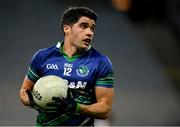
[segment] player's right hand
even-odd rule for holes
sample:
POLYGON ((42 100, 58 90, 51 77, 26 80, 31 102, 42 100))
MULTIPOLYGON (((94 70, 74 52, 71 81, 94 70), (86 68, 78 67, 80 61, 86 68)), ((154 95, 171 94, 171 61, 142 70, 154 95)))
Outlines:
POLYGON ((27 89, 26 92, 28 96, 30 104, 29 106, 34 109, 40 112, 47 113, 54 113, 58 110, 56 109, 58 108, 50 107, 47 109, 43 109, 34 102, 32 92, 31 91, 27 89))

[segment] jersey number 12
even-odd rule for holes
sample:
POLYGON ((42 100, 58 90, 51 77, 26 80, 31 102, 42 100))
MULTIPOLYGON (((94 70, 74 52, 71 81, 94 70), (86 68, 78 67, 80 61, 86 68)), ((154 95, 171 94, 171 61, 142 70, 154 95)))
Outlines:
POLYGON ((72 68, 70 68, 64 67, 64 71, 63 75, 67 76, 71 76, 70 72, 72 71, 72 68))

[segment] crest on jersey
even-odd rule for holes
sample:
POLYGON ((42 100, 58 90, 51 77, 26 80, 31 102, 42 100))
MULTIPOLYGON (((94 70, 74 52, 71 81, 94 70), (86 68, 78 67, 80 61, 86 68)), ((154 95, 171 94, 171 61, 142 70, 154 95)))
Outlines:
POLYGON ((81 66, 79 66, 76 70, 77 75, 81 77, 84 77, 88 75, 89 71, 88 67, 87 67, 83 65, 81 66))

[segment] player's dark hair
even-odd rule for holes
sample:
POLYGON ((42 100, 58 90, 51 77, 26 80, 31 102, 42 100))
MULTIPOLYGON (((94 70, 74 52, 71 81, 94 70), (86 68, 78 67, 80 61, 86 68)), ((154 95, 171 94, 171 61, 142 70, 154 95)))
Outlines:
POLYGON ((72 25, 77 22, 78 22, 79 18, 81 18, 83 16, 87 17, 94 20, 96 23, 97 18, 97 14, 93 11, 90 9, 86 7, 71 7, 65 11, 61 19, 61 27, 63 31, 63 26, 66 25, 72 25))

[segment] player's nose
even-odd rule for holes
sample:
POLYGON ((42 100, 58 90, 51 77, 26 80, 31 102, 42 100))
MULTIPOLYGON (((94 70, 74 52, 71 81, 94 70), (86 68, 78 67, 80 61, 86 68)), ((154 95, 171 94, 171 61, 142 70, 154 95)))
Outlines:
POLYGON ((89 28, 87 30, 87 36, 91 38, 92 37, 93 37, 94 32, 89 28))

